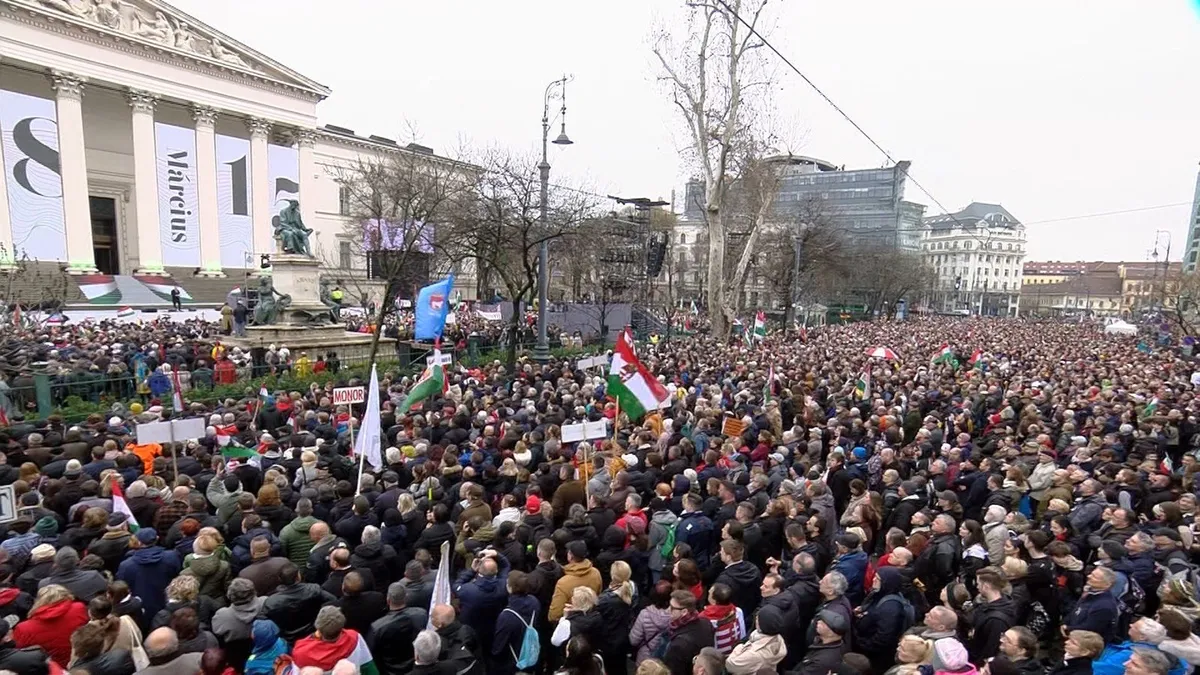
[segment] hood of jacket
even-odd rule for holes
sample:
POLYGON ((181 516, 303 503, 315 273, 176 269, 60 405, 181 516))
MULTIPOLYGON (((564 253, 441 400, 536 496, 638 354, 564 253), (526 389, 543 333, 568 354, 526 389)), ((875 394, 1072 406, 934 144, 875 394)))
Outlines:
POLYGON ((583 577, 589 575, 593 567, 590 560, 575 562, 570 562, 562 567, 564 576, 583 577))
POLYGON ((814 508, 825 509, 834 509, 834 500, 832 494, 825 492, 827 493, 812 498, 811 503, 814 508))
POLYGON ((509 595, 507 607, 513 610, 517 613, 524 619, 528 621, 531 616, 535 616, 539 609, 539 603, 535 597, 527 594, 516 594, 509 595))
POLYGON ((880 582, 880 586, 877 592, 880 597, 899 593, 902 585, 902 576, 899 570, 895 567, 885 566, 877 569, 876 573, 876 577, 880 582))
POLYGON ((354 548, 353 554, 361 558, 372 559, 382 558, 384 550, 381 542, 376 543, 363 543, 354 548))
POLYGON ((164 558, 167 552, 160 546, 155 545, 145 548, 138 549, 132 554, 131 558, 138 564, 147 565, 160 563, 164 558))
POLYGON ((743 560, 724 569, 721 574, 730 577, 738 582, 744 587, 757 586, 758 570, 752 563, 743 560))
POLYGON ((978 621, 988 618, 998 618, 1004 620, 1007 624, 1012 625, 1016 622, 1018 611, 1016 604, 1010 597, 1003 595, 994 601, 977 604, 975 609, 978 621))
POLYGON ((299 533, 307 535, 312 525, 316 523, 317 519, 313 516, 298 516, 288 523, 287 527, 299 533))
POLYGON ((264 597, 257 597, 253 600, 247 603, 229 606, 228 608, 234 615, 239 622, 246 624, 251 624, 259 614, 266 599, 265 595, 264 597))
POLYGON ((667 509, 662 509, 654 513, 651 519, 653 523, 667 527, 678 522, 680 518, 671 511, 667 509))
POLYGON ((36 618, 42 620, 53 620, 61 618, 71 611, 72 605, 76 602, 72 599, 67 599, 48 605, 43 606, 29 613, 29 619, 36 618))
POLYGON ((1195 664, 1200 663, 1200 636, 1193 634, 1184 640, 1176 640, 1168 639, 1159 644, 1159 648, 1163 651, 1173 654, 1189 664, 1195 664))
POLYGON ((262 653, 273 647, 280 636, 280 631, 278 627, 272 620, 266 619, 258 619, 254 621, 252 631, 253 643, 253 651, 256 653, 262 653))
POLYGON ((188 567, 196 576, 205 577, 219 573, 221 565, 223 561, 219 555, 215 553, 204 557, 193 557, 189 563, 188 567))

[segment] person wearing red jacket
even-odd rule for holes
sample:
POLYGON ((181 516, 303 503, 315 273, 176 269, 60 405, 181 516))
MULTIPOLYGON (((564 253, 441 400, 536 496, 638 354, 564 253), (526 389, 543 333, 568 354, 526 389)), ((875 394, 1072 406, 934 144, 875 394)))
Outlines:
POLYGON ((18 623, 13 631, 14 641, 19 648, 34 646, 42 648, 56 664, 64 668, 70 663, 72 651, 70 640, 71 634, 79 627, 87 623, 89 618, 85 604, 77 601, 69 590, 57 584, 50 584, 40 588, 32 608, 27 619, 18 623))

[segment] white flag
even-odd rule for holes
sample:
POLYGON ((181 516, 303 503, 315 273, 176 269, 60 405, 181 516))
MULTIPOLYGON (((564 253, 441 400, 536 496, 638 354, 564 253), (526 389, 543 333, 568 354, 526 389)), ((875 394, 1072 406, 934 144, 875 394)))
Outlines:
POLYGON ((372 368, 370 385, 366 404, 366 408, 355 444, 354 451, 355 456, 364 456, 366 462, 370 463, 374 470, 379 470, 383 465, 381 445, 381 426, 379 384, 376 367, 373 363, 372 368))
POLYGON ((430 602, 429 611, 430 618, 427 627, 432 629, 432 616, 434 608, 438 605, 451 603, 450 572, 450 560, 452 553, 449 541, 442 543, 440 551, 440 563, 435 578, 435 582, 430 602))

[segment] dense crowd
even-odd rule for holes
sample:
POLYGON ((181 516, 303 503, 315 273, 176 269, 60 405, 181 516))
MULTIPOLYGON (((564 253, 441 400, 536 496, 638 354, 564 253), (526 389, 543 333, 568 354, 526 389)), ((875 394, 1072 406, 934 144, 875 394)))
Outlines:
MULTIPOLYGON (((334 406, 327 387, 190 406, 208 425, 205 438, 173 445, 137 441, 137 425, 160 419, 161 409, 140 407, 75 424, 17 417, 0 435, 0 484, 13 488, 16 512, 0 518, 0 669, 17 673, 432 673, 699 674, 797 673, 801 675, 1084 674, 1185 675, 1200 661, 1200 537, 1196 531, 1200 370, 1170 348, 1144 349, 1088 324, 941 318, 828 327, 747 342, 696 336, 637 345, 640 361, 670 394, 662 410, 636 420, 617 410, 605 379, 562 360, 448 372, 445 393, 402 415, 397 412, 414 382, 385 374, 381 380, 382 465, 377 471, 350 456, 364 406, 334 406), (608 421, 606 438, 566 443, 562 428, 583 421, 608 421), (876 346, 893 349, 897 359, 867 358, 876 346)), ((77 335, 68 349, 10 335, 3 358, 64 363, 145 349, 146 327, 122 325, 77 335)), ((202 327, 172 327, 186 342, 202 327)))

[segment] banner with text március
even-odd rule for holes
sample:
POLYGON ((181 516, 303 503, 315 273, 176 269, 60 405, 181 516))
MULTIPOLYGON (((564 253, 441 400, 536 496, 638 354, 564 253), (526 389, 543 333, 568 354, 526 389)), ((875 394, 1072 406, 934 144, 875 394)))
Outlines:
POLYGON ((10 257, 62 262, 67 260, 65 222, 55 100, 0 90, 0 131, 2 135, 4 165, 14 250, 6 252, 10 257))
POLYGON ((159 122, 155 123, 157 188, 163 262, 164 266, 199 267, 201 263, 195 130, 159 122))

